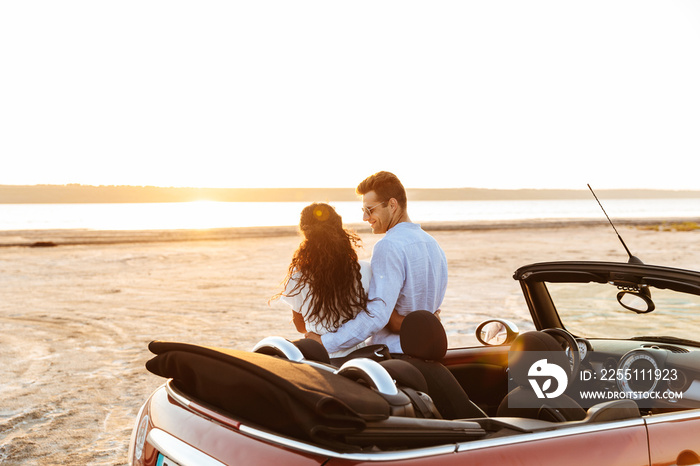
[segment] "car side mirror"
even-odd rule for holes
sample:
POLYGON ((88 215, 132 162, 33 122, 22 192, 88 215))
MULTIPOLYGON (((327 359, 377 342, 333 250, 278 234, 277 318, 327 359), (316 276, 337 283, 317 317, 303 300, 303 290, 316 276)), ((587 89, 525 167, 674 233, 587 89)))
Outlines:
POLYGON ((478 341, 487 346, 498 346, 510 344, 519 334, 519 328, 513 323, 503 319, 492 319, 482 322, 476 329, 476 337, 478 341))
POLYGON ((655 305, 651 298, 651 294, 648 288, 642 288, 638 291, 628 291, 630 290, 620 291, 617 295, 617 300, 621 306, 636 313, 641 314, 652 312, 655 308, 655 305))

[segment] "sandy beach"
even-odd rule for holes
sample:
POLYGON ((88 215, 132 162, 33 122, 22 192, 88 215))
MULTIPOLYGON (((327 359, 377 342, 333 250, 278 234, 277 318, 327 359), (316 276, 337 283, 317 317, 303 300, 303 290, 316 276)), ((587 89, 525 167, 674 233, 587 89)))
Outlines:
MULTIPOLYGON (((125 465, 130 432, 139 407, 163 380, 145 371, 144 364, 149 358, 147 344, 155 339, 246 349, 267 335, 278 335, 291 339, 299 338, 292 325, 289 309, 279 302, 268 305, 268 298, 276 292, 299 238, 293 229, 252 229, 193 232, 102 232, 86 231, 0 232, 0 368, 0 464, 125 465)), ((470 226, 459 225, 425 226, 440 243, 448 256, 450 279, 442 314, 451 347, 475 345, 474 327, 487 317, 508 317, 525 330, 533 327, 518 285, 511 277, 515 268, 533 262, 555 260, 628 260, 625 252, 613 230, 604 222, 561 222, 470 226)), ((700 270, 700 231, 662 231, 625 224, 617 227, 633 253, 647 263, 700 270)), ((368 258, 378 237, 358 228, 366 245, 360 256, 368 258)))

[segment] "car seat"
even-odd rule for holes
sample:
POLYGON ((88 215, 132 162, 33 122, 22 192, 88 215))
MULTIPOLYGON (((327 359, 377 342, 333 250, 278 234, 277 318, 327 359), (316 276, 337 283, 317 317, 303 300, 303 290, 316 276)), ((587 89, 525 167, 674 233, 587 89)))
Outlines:
MULTIPOLYGON (((529 373, 537 362, 546 359, 545 364, 559 366, 566 375, 566 383, 571 379, 571 370, 569 359, 560 345, 554 337, 546 333, 537 331, 530 331, 519 335, 514 341, 510 348, 509 355, 509 372, 510 382, 515 388, 510 391, 499 405, 497 412, 498 417, 520 417, 553 421, 571 421, 584 419, 586 412, 576 401, 564 393, 552 398, 536 396, 531 380, 533 376, 529 373)), ((549 380, 549 387, 558 387, 549 380)))
POLYGON ((422 310, 409 313, 404 319, 400 331, 400 342, 404 354, 403 358, 419 370, 423 375, 427 384, 427 392, 441 415, 445 419, 461 419, 487 417, 485 413, 475 404, 471 401, 463 388, 451 372, 441 362, 447 352, 447 338, 444 328, 439 320, 432 312, 422 310))

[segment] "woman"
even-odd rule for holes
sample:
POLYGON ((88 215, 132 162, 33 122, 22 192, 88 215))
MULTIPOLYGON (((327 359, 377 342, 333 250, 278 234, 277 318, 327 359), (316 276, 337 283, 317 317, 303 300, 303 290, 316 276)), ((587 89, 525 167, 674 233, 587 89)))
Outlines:
MULTIPOLYGON (((303 236, 303 240, 294 254, 284 282, 284 290, 271 299, 278 298, 290 305, 293 312, 293 321, 297 330, 303 334, 309 331, 321 334, 334 331, 345 322, 352 319, 359 312, 366 312, 367 295, 371 274, 369 263, 364 261, 358 261, 356 249, 361 246, 361 240, 357 234, 343 228, 342 219, 330 205, 322 203, 314 203, 301 210, 300 229, 303 236)), ((330 354, 332 358, 344 356, 365 344, 361 343, 355 347, 330 354)))

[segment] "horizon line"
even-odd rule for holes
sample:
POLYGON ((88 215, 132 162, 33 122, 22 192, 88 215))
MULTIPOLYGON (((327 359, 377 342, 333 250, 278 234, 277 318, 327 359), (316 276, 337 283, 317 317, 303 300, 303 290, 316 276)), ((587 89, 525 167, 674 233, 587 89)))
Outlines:
MULTIPOLYGON (((215 188, 102 185, 69 184, 65 185, 0 185, 0 204, 67 204, 90 203, 163 203, 205 201, 222 202, 330 202, 357 201, 358 197, 353 188, 215 188)), ((406 192, 410 201, 493 201, 516 200, 563 200, 588 199, 591 193, 586 189, 522 188, 518 189, 470 188, 407 188, 406 192)), ((700 191, 648 189, 597 189, 598 194, 607 199, 700 198, 700 191)))
MULTIPOLYGON (((12 184, 0 183, 0 188, 97 188, 170 189, 195 190, 345 190, 350 189, 354 191, 355 187, 348 186, 344 187, 316 186, 281 186, 271 187, 267 186, 253 187, 217 187, 195 186, 172 186, 125 184, 98 184, 66 183, 12 184)), ((404 186, 407 191, 427 190, 436 191, 463 190, 506 191, 589 191, 589 187, 573 188, 554 188, 550 187, 534 188, 517 187, 513 188, 476 187, 472 186, 434 187, 412 187, 404 186)), ((609 188, 595 188, 599 191, 650 191, 673 192, 685 192, 700 193, 700 189, 647 188, 625 188, 621 187, 609 188)))

